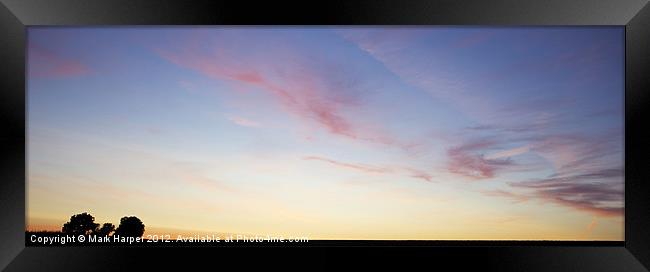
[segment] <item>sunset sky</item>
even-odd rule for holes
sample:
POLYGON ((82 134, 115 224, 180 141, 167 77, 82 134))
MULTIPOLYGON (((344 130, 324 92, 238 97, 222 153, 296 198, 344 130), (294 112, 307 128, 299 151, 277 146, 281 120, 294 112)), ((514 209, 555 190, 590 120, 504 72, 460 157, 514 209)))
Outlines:
POLYGON ((122 216, 135 215, 143 221, 149 233, 229 233, 307 236, 311 239, 624 240, 624 171, 624 28, 618 27, 102 27, 28 27, 27 78, 28 144, 27 229, 57 229, 74 214, 88 211, 100 222, 118 223, 122 216))

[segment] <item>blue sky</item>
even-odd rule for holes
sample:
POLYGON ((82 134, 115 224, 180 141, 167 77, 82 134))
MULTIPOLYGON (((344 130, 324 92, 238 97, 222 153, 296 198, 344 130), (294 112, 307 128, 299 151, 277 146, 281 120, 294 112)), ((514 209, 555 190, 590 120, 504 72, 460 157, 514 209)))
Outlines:
POLYGON ((28 191, 28 220, 31 226, 55 225, 76 212, 91 210, 98 218, 115 221, 125 213, 136 214, 153 227, 201 231, 296 234, 335 239, 582 239, 623 240, 623 163, 624 31, 618 27, 141 27, 31 27, 28 33, 28 191))

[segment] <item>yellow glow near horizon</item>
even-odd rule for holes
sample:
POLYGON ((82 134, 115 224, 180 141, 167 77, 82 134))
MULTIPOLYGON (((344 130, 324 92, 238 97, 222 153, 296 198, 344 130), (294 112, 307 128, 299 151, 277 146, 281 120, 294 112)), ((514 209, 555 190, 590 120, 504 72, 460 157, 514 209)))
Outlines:
POLYGON ((74 214, 89 212, 98 223, 118 223, 123 216, 138 216, 146 226, 145 235, 225 233, 307 237, 311 239, 462 240, 624 240, 624 149, 623 132, 624 78, 624 28, 600 27, 560 28, 384 27, 211 27, 191 28, 29 27, 27 74, 27 230, 57 230, 74 214))

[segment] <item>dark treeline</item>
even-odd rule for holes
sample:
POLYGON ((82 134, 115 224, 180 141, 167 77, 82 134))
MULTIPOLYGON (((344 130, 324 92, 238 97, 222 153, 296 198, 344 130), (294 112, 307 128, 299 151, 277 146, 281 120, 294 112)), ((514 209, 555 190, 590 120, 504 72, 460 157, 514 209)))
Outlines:
MULTIPOLYGON (((121 237, 142 237, 145 230, 145 226, 141 220, 134 216, 126 216, 121 218, 119 225, 116 229, 115 224, 109 223, 100 224, 95 222, 95 218, 90 214, 85 212, 71 216, 69 221, 62 226, 61 234, 72 235, 86 235, 107 236, 118 235, 121 237)), ((44 232, 43 233, 55 234, 58 232, 44 232)))

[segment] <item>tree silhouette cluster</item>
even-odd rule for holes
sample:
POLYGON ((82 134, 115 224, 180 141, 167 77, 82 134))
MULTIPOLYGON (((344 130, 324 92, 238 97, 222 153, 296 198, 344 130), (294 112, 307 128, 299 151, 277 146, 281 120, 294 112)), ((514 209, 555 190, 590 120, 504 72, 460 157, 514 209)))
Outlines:
POLYGON ((119 226, 117 228, 111 223, 104 223, 100 228, 100 224, 94 222, 95 219, 91 214, 85 213, 78 214, 71 216, 70 220, 63 225, 62 230, 63 233, 73 235, 90 235, 105 236, 118 235, 121 237, 141 237, 145 230, 145 226, 141 220, 134 216, 126 216, 121 218, 119 226))

